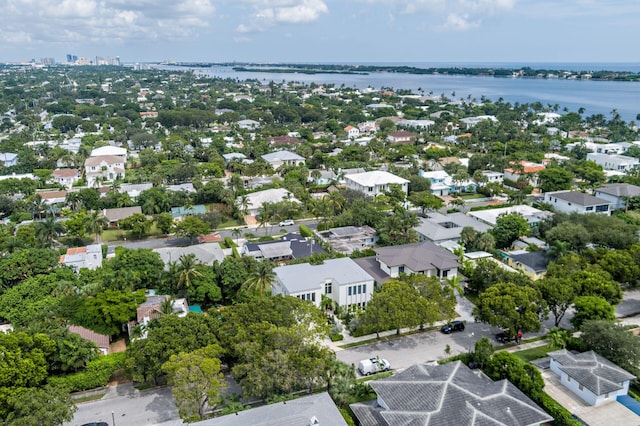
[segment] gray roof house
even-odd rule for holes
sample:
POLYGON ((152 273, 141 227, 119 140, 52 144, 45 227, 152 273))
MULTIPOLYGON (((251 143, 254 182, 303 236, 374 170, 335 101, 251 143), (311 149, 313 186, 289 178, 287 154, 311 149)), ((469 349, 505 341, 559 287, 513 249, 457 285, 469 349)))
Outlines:
POLYGON ((326 260, 322 264, 314 265, 307 263, 283 266, 274 268, 275 278, 272 290, 273 294, 289 295, 313 302, 318 307, 323 294, 332 299, 340 306, 349 306, 356 305, 364 307, 371 298, 374 290, 374 278, 349 257, 326 260))
POLYGON ((604 402, 614 400, 619 396, 627 395, 630 381, 636 377, 593 351, 574 354, 564 349, 547 354, 550 358, 550 370, 559 376, 562 384, 590 405, 594 406, 604 402))
POLYGON ((135 214, 142 214, 141 206, 134 206, 132 207, 128 207, 108 209, 104 209, 102 213, 107 219, 109 223, 109 226, 117 226, 120 220, 125 219, 135 214))
POLYGON ((232 414, 192 423, 191 426, 245 426, 249 425, 256 426, 318 426, 322 425, 341 426, 348 426, 327 392, 323 392, 283 402, 276 403, 242 411, 232 414))
MULTIPOLYGON (((191 254, 195 255, 197 260, 206 265, 212 265, 214 261, 222 262, 227 254, 220 246, 218 243, 205 243, 182 247, 165 247, 153 249, 153 251, 159 254, 161 259, 165 263, 165 267, 168 268, 169 263, 178 262, 181 256, 191 254)), ((230 249, 228 253, 230 254, 230 249)))
POLYGON ((484 233, 491 229, 491 226, 470 217, 463 213, 456 213, 445 215, 435 212, 429 212, 426 218, 419 218, 420 224, 413 229, 418 233, 420 241, 430 241, 435 243, 439 243, 445 241, 453 241, 458 242, 460 239, 460 235, 463 228, 468 226, 473 228, 478 232, 484 233))
POLYGON ((640 187, 626 183, 616 183, 614 184, 606 184, 599 187, 594 190, 594 196, 610 202, 613 210, 619 210, 626 207, 627 199, 631 197, 636 197, 640 196, 640 187))
POLYGON ((421 243, 409 244, 397 246, 384 247, 375 249, 376 257, 381 269, 388 275, 393 278, 397 277, 402 273, 408 274, 417 273, 423 273, 430 276, 435 276, 442 278, 456 276, 459 265, 457 256, 431 242, 423 242, 421 243))
POLYGON ((592 195, 576 191, 558 191, 545 193, 544 202, 550 204, 555 210, 567 213, 574 213, 582 214, 595 213, 599 214, 610 215, 611 211, 611 203, 604 199, 596 197, 592 195))
POLYGON ((267 259, 273 261, 293 259, 299 259, 309 257, 313 254, 319 254, 325 252, 319 244, 315 244, 314 240, 307 241, 307 239, 298 234, 288 233, 282 236, 278 240, 256 243, 246 242, 241 249, 241 255, 251 256, 257 259, 267 259))
POLYGON ((445 365, 431 366, 416 364, 390 377, 369 382, 377 395, 377 400, 371 402, 355 403, 350 406, 361 426, 381 426, 404 425, 436 426, 499 425, 528 426, 538 425, 554 420, 508 380, 494 382, 480 371, 470 369, 459 360, 445 365))
POLYGON ((284 150, 265 154, 260 157, 272 166, 274 170, 276 170, 283 166, 292 166, 303 165, 305 162, 305 158, 295 153, 284 150))

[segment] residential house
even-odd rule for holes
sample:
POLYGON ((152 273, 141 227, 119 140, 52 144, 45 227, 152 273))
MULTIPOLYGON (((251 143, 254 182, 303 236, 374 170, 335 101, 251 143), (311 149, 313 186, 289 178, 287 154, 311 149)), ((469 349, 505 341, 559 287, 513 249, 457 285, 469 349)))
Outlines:
POLYGON ((245 155, 241 153, 234 152, 232 153, 223 154, 222 156, 224 159, 225 163, 228 163, 235 160, 237 161, 241 161, 242 162, 247 159, 246 155, 245 155))
POLYGON ((550 204, 555 210, 566 213, 574 213, 582 214, 595 213, 607 215, 611 215, 612 207, 609 201, 584 193, 576 191, 557 191, 545 193, 544 202, 550 204))
POLYGON ((273 286, 273 294, 289 295, 310 301, 319 308, 322 295, 330 298, 340 306, 345 307, 355 306, 364 307, 371 299, 374 289, 374 279, 349 257, 325 260, 323 264, 313 265, 307 263, 283 266, 274 268, 275 278, 273 286))
POLYGON ((457 256, 431 242, 421 242, 412 244, 384 247, 374 249, 381 270, 392 278, 396 278, 403 274, 412 274, 417 273, 442 278, 457 277, 459 265, 457 256))
POLYGON ((84 339, 94 343, 102 354, 105 355, 109 354, 110 350, 110 336, 97 333, 93 331, 80 326, 70 325, 67 330, 71 333, 77 334, 84 339))
POLYGON ((51 190, 46 190, 44 191, 38 191, 36 192, 41 198, 43 202, 50 206, 65 203, 68 191, 64 190, 59 191, 51 190))
POLYGON ((168 191, 175 192, 179 192, 183 191, 187 193, 192 194, 196 192, 195 188, 191 182, 186 182, 186 183, 171 185, 165 185, 166 190, 168 191))
POLYGON ((409 181, 405 179, 385 171, 372 171, 363 173, 346 175, 345 178, 346 187, 350 189, 355 190, 369 196, 375 197, 389 190, 391 185, 395 184, 400 186, 404 193, 408 194, 408 185, 409 181))
POLYGON ((630 382, 636 377, 593 351, 575 354, 563 349, 548 353, 550 360, 550 370, 560 378, 561 383, 588 404, 592 406, 598 405, 607 401, 614 401, 617 397, 627 395, 630 382))
POLYGON ((122 184, 120 187, 119 192, 127 194, 132 200, 136 200, 139 195, 144 191, 151 189, 154 185, 151 183, 142 183, 138 184, 122 184))
POLYGON ((60 256, 59 263, 71 267, 77 272, 83 268, 94 270, 101 267, 103 258, 102 249, 101 244, 92 244, 87 246, 67 249, 66 253, 60 256))
POLYGON ((606 184, 599 187, 594 190, 594 196, 612 203, 611 210, 618 210, 626 208, 628 199, 634 197, 640 197, 640 187, 625 183, 617 183, 613 184, 606 184))
POLYGON ((461 232, 464 227, 471 227, 477 232, 484 233, 490 230, 491 226, 476 220, 461 212, 444 215, 437 212, 428 212, 425 218, 419 218, 420 224, 413 228, 417 233, 420 241, 429 241, 438 244, 447 241, 459 242, 461 232))
POLYGON ((278 425, 303 426, 347 426, 346 421, 327 392, 303 396, 303 397, 244 410, 231 414, 197 422, 190 423, 191 426, 232 426, 251 425, 274 426, 278 425))
POLYGON ((411 144, 415 142, 417 136, 415 133, 402 130, 399 131, 391 132, 388 135, 386 140, 391 144, 411 144))
POLYGON ((278 170, 280 168, 284 166, 292 166, 305 165, 305 158, 297 154, 289 151, 284 150, 266 154, 261 156, 265 161, 271 165, 274 170, 278 170))
POLYGON ((569 143, 564 147, 568 150, 572 150, 577 147, 583 147, 593 153, 612 154, 621 154, 628 150, 628 148, 633 144, 624 142, 614 143, 597 143, 588 139, 596 139, 587 134, 581 134, 577 135, 570 131, 570 137, 575 137, 577 136, 587 140, 586 142, 581 142, 569 143))
POLYGON ((142 214, 141 206, 134 206, 132 207, 128 207, 108 209, 104 209, 102 213, 107 219, 110 227, 117 227, 120 220, 125 219, 135 214, 142 214))
POLYGON ((386 378, 368 382, 377 395, 376 401, 351 404, 350 407, 361 426, 387 426, 404 425, 437 426, 449 425, 454 426, 499 425, 535 426, 552 422, 553 418, 510 382, 505 379, 495 382, 479 370, 472 370, 459 360, 441 365, 417 364, 386 378))
POLYGON ((587 153, 587 161, 592 161, 599 165, 606 170, 610 170, 626 172, 632 170, 640 165, 640 159, 633 157, 623 155, 615 154, 587 153))
POLYGON ((307 181, 313 183, 318 186, 325 186, 331 184, 336 178, 336 174, 331 170, 317 170, 319 177, 313 177, 314 171, 316 170, 311 170, 307 181))
POLYGON ((14 153, 0 153, 0 162, 3 167, 9 167, 16 166, 18 162, 18 154, 14 153))
POLYGON ((470 179, 467 179, 463 181, 455 181, 453 177, 443 170, 439 171, 427 171, 429 172, 419 171, 419 175, 430 180, 431 184, 430 189, 431 194, 438 196, 445 196, 456 193, 463 192, 475 192, 477 188, 477 183, 470 179))
POLYGON ((260 128, 261 126, 259 122, 254 120, 246 119, 237 122, 238 126, 240 129, 251 130, 255 130, 260 128))
POLYGON ((75 183, 81 179, 82 175, 81 170, 77 169, 66 168, 64 169, 57 169, 52 172, 52 178, 54 182, 63 186, 68 189, 72 187, 75 183))
POLYGON ((205 243, 181 247, 165 247, 153 249, 154 252, 158 253, 165 265, 166 270, 171 262, 178 262, 182 256, 193 254, 197 261, 201 262, 202 264, 210 266, 216 261, 222 263, 226 256, 231 254, 232 249, 222 249, 219 243, 213 242, 205 243))
MULTIPOLYGON (((284 201, 288 201, 296 203, 300 203, 300 201, 293 197, 292 193, 283 188, 275 188, 252 193, 246 195, 246 200, 247 214, 250 216, 255 216, 258 214, 264 203, 275 203, 284 201)), ((244 197, 238 197, 236 201, 237 205, 243 208, 242 203, 244 197)))
POLYGON ((188 207, 175 207, 171 208, 171 214, 174 221, 179 222, 183 220, 187 216, 199 215, 203 215, 207 213, 206 206, 202 205, 195 205, 188 207))
POLYGON ((484 180, 488 183, 497 183, 502 184, 504 180, 504 173, 486 170, 481 172, 484 180))
MULTIPOLYGON (((131 335, 133 327, 137 325, 142 326, 142 335, 140 338, 146 338, 147 332, 146 328, 151 320, 159 318, 164 314, 162 311, 162 304, 165 300, 169 300, 172 298, 167 295, 162 295, 148 294, 145 301, 137 307, 136 317, 136 321, 132 321, 128 323, 128 333, 131 335)), ((185 298, 181 298, 179 299, 173 299, 172 306, 173 314, 179 317, 185 317, 189 312, 189 306, 185 298)))
POLYGON ((473 127, 479 123, 483 121, 490 121, 494 123, 498 123, 498 119, 495 116, 491 115, 480 115, 482 116, 468 117, 460 119, 461 122, 465 124, 468 128, 473 127))
POLYGON ((542 250, 536 251, 517 250, 507 253, 507 263, 510 267, 523 273, 530 277, 534 281, 544 277, 545 276, 549 260, 546 252, 542 250))
POLYGON ((538 177, 537 173, 546 168, 545 165, 531 162, 527 161, 520 161, 518 166, 514 165, 511 167, 504 169, 504 178, 512 181, 517 182, 520 177, 523 176, 527 178, 529 184, 535 187, 539 186, 538 177))
MULTIPOLYGON (((358 129, 360 133, 371 134, 377 132, 379 129, 379 125, 377 122, 373 121, 368 121, 366 122, 362 122, 358 124, 358 129)), ((354 138, 359 136, 359 134, 355 136, 354 137, 354 138)), ((347 128, 345 128, 345 131, 347 131, 347 128)))
POLYGON ((353 251, 365 249, 373 246, 377 243, 378 239, 375 229, 365 225, 360 227, 352 226, 333 228, 323 231, 317 233, 323 241, 331 245, 332 249, 344 254, 351 254, 353 251))
POLYGON ((542 221, 553 216, 552 212, 542 210, 526 205, 516 205, 502 208, 479 211, 471 211, 467 213, 468 216, 485 223, 493 227, 497 224, 497 219, 501 216, 515 213, 520 215, 526 219, 530 226, 535 227, 542 221))
POLYGON ((300 144, 301 142, 299 138, 288 136, 277 136, 273 137, 270 137, 268 140, 269 144, 273 146, 295 146, 300 144))
POLYGON ((313 254, 320 254, 325 252, 320 245, 315 243, 314 239, 307 239, 298 234, 292 233, 287 233, 276 240, 256 243, 246 242, 241 249, 240 254, 246 256, 250 256, 259 260, 266 259, 272 261, 280 261, 294 259, 300 259, 309 257, 313 254))
POLYGON ((432 120, 423 119, 417 120, 403 119, 396 124, 399 126, 407 127, 409 128, 425 130, 436 123, 432 120))
POLYGON ((93 149, 90 154, 90 157, 113 156, 123 157, 125 164, 128 157, 127 150, 126 148, 117 147, 109 145, 93 149))
POLYGON ((112 181, 118 179, 123 179, 125 174, 125 165, 126 161, 124 157, 107 155, 108 156, 100 156, 90 157, 85 160, 85 175, 88 186, 94 186, 96 182, 101 182, 112 181))
POLYGON ((360 130, 356 127, 350 125, 346 127, 345 126, 344 130, 347 134, 347 137, 350 139, 355 139, 359 137, 360 135, 360 130))

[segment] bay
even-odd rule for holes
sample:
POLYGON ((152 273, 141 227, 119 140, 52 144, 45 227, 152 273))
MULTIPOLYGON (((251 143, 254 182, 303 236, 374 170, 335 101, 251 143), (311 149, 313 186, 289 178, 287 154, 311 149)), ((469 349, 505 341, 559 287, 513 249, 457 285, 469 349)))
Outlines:
MULTIPOLYGON (((191 70, 199 75, 242 80, 256 80, 266 84, 271 81, 278 82, 293 82, 327 84, 363 89, 369 87, 376 89, 387 88, 412 90, 416 94, 420 88, 423 93, 443 94, 449 98, 479 100, 483 96, 495 102, 501 98, 507 102, 529 103, 540 102, 545 106, 558 104, 562 114, 564 107, 570 112, 577 112, 579 108, 585 108, 585 115, 601 114, 610 119, 612 110, 616 110, 625 121, 635 121, 640 111, 640 82, 521 78, 436 75, 425 75, 382 72, 374 72, 366 75, 352 74, 311 74, 256 72, 237 72, 230 66, 213 66, 209 68, 190 68, 159 65, 156 68, 180 71, 191 70)), ((636 71, 640 68, 639 64, 531 64, 531 68, 538 69, 543 68, 552 69, 636 71)), ((527 65, 509 64, 410 64, 414 66, 456 66, 472 68, 490 65, 498 65, 503 68, 515 68, 527 65)))

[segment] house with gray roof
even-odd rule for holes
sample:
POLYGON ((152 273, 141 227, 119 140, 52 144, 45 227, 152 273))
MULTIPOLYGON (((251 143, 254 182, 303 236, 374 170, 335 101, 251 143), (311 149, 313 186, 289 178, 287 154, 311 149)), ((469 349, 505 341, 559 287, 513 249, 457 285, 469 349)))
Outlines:
POLYGON ((383 247, 375 249, 377 260, 381 269, 388 275, 393 278, 397 277, 403 273, 408 274, 419 273, 440 278, 452 277, 458 275, 458 269, 460 266, 457 256, 431 242, 418 243, 395 246, 383 247))
POLYGON ((254 257, 256 259, 266 259, 272 261, 279 261, 293 259, 300 259, 309 257, 313 254, 320 254, 325 252, 320 245, 315 243, 314 239, 308 240, 298 234, 288 233, 282 236, 278 240, 255 243, 247 242, 242 246, 241 253, 242 255, 254 257))
POLYGON ((124 207, 120 208, 104 209, 101 214, 106 217, 109 223, 109 226, 118 226, 120 220, 125 219, 135 214, 142 214, 141 206, 134 206, 130 207, 124 207))
POLYGON ((612 184, 605 184, 595 189, 594 196, 612 203, 612 210, 617 210, 624 209, 627 204, 627 200, 632 197, 640 197, 640 187, 626 183, 616 183, 612 184))
POLYGON ((202 243, 204 244, 199 244, 182 247, 165 247, 153 249, 154 252, 158 253, 165 264, 165 269, 168 268, 170 263, 174 262, 178 262, 181 256, 186 255, 193 254, 199 262, 205 265, 212 265, 214 261, 221 263, 227 255, 232 253, 229 248, 227 253, 222 249, 218 243, 202 243))
POLYGON ((534 281, 545 276, 549 260, 546 251, 537 251, 518 250, 507 253, 507 264, 511 267, 522 272, 528 276, 534 281))
POLYGON ((610 202, 604 199, 599 198, 592 195, 576 191, 558 191, 545 193, 544 202, 550 204, 555 210, 570 214, 571 213, 585 214, 594 213, 606 215, 610 215, 612 210, 610 202))
POLYGON ((593 406, 609 401, 615 400, 618 396, 627 395, 630 381, 636 377, 593 351, 575 354, 564 349, 547 354, 550 358, 550 370, 559 376, 562 384, 587 403, 593 406))
POLYGON ((419 225, 413 228, 417 233, 420 241, 430 241, 437 244, 446 241, 450 241, 459 242, 461 232, 464 227, 471 227, 477 232, 484 233, 492 228, 485 223, 478 221, 461 212, 444 215, 437 212, 429 212, 425 218, 419 218, 419 225))
POLYGON ((296 166, 305 164, 305 158, 295 153, 284 150, 266 154, 261 156, 261 158, 271 165, 274 170, 276 170, 284 166, 296 166))
POLYGON ((323 295, 332 299, 340 306, 356 306, 364 307, 371 299, 374 289, 374 278, 350 258, 326 259, 323 264, 315 265, 307 263, 283 266, 274 268, 275 278, 272 293, 293 296, 301 299, 310 301, 319 307, 323 295))
POLYGON ((373 246, 377 243, 378 237, 375 229, 365 225, 360 227, 352 226, 333 228, 317 233, 323 241, 331 245, 332 249, 344 254, 351 254, 353 251, 365 249, 373 246))
POLYGON ((236 413, 191 423, 192 426, 245 426, 249 425, 256 426, 347 426, 346 422, 333 401, 327 392, 311 395, 295 399, 262 406, 247 410, 240 411, 236 413))
POLYGON ((368 382, 377 395, 377 399, 370 402, 355 403, 350 405, 361 426, 385 426, 400 425, 445 426, 498 425, 529 426, 540 425, 554 419, 515 386, 505 379, 495 382, 478 370, 472 370, 458 360, 447 364, 431 366, 418 363, 388 378, 368 382))

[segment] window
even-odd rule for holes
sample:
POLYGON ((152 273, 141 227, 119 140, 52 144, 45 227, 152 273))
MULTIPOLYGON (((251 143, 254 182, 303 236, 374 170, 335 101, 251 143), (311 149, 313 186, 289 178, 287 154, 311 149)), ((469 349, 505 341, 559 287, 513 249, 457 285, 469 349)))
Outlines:
POLYGON ((325 284, 325 294, 331 294, 332 292, 332 283, 331 281, 327 281, 325 284))
POLYGON ((598 205, 600 206, 596 206, 596 212, 607 212, 608 210, 608 205, 598 205))
POLYGON ((588 206, 587 208, 586 206, 586 211, 593 211, 593 207, 592 206, 588 206))
POLYGON ((404 273, 405 271, 405 266, 403 265, 404 266, 399 266, 398 271, 400 273, 404 273))
MULTIPOLYGON (((365 295, 367 291, 366 290, 367 285, 365 284, 362 285, 363 291, 363 292, 365 295)), ((363 304, 364 306, 364 303, 363 304)))
POLYGON ((349 286, 348 289, 348 295, 351 296, 352 294, 353 287, 351 286, 349 286))
POLYGON ((583 391, 583 385, 581 384, 580 383, 578 387, 580 391, 583 391))
POLYGON ((443 271, 442 272, 442 278, 447 278, 449 270, 445 270, 443 271))

